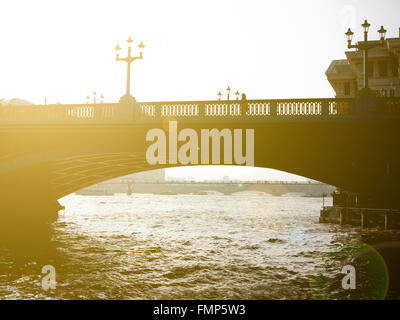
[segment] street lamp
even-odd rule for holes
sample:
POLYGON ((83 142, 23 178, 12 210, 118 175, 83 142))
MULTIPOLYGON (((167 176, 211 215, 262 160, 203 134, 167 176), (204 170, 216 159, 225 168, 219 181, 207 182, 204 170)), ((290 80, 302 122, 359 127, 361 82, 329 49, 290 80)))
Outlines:
POLYGON ((352 32, 350 28, 348 28, 348 30, 345 34, 347 38, 348 43, 348 47, 352 45, 351 44, 353 37, 354 33, 352 32))
POLYGON ((235 93, 236 97, 236 100, 240 99, 239 98, 240 92, 239 94, 238 89, 235 93))
POLYGON ((363 27, 364 31, 364 41, 367 41, 367 38, 370 25, 367 21, 366 19, 363 24, 361 26, 363 27))
POLYGON ((138 44, 139 52, 139 56, 135 57, 131 56, 131 45, 133 41, 131 37, 127 40, 128 46, 128 53, 126 57, 124 58, 120 58, 118 53, 121 49, 119 45, 117 44, 118 45, 114 48, 116 51, 116 61, 123 61, 127 63, 127 76, 126 89, 126 93, 122 98, 121 96, 120 102, 134 102, 136 101, 134 97, 130 95, 130 64, 134 61, 138 59, 143 59, 143 55, 142 51, 144 47, 145 47, 141 41, 139 45, 138 44))
POLYGON ((377 44, 372 41, 368 42, 368 33, 370 25, 366 19, 362 25, 364 32, 364 41, 361 41, 354 45, 352 45, 352 40, 354 34, 349 27, 348 30, 345 34, 347 38, 348 46, 349 49, 355 48, 363 51, 363 59, 364 85, 363 85, 365 92, 368 88, 368 50, 377 47, 384 45, 384 40, 386 35, 386 31, 382 25, 378 31, 380 38, 380 42, 381 43, 377 44))
POLYGON ((231 90, 229 86, 228 86, 226 90, 227 92, 227 99, 229 102, 230 92, 231 90))
MULTIPOLYGON (((227 92, 227 101, 229 101, 230 97, 231 88, 228 86, 226 90, 227 92)), ((238 90, 235 92, 236 100, 240 100, 239 99, 240 94, 238 90)), ((218 101, 221 101, 221 98, 222 94, 220 90, 217 95, 218 95, 218 101)))
POLYGON ((380 40, 382 44, 383 44, 386 34, 387 30, 383 28, 385 27, 382 26, 381 27, 378 31, 378 32, 380 35, 380 40))

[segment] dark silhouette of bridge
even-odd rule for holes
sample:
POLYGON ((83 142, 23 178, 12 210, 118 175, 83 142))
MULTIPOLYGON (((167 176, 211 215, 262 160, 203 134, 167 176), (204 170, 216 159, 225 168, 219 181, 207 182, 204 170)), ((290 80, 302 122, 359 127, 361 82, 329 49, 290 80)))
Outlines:
POLYGON ((145 153, 149 144, 145 139, 147 131, 154 128, 166 128, 169 120, 177 120, 179 129, 190 128, 198 132, 202 129, 254 129, 254 166, 272 168, 303 176, 356 193, 376 206, 400 206, 398 186, 400 175, 400 98, 376 98, 369 100, 357 99, 292 99, 270 100, 151 102, 110 104, 60 105, 0 107, 0 197, 1 215, 3 220, 39 219, 40 214, 44 217, 55 217, 59 208, 58 199, 79 189, 110 179, 137 172, 178 165, 150 165, 146 160, 145 153))

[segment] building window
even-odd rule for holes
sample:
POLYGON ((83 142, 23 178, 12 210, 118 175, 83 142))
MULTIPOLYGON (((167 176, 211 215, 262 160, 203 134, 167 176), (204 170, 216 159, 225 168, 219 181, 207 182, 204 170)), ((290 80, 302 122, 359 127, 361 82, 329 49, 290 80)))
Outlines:
POLYGON ((387 68, 387 62, 385 61, 380 61, 379 64, 379 76, 384 77, 386 77, 388 75, 387 68))
POLYGON ((350 82, 344 82, 344 94, 345 96, 349 96, 350 94, 350 82))

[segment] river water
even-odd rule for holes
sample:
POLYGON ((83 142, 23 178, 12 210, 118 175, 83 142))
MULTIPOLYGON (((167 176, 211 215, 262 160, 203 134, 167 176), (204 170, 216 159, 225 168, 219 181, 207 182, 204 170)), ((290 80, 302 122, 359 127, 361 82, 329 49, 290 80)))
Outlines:
MULTIPOLYGON (((59 201, 66 207, 52 227, 52 239, 45 247, 41 247, 34 253, 17 258, 11 249, 2 246, 0 260, 0 298, 5 299, 284 299, 349 298, 348 291, 340 293, 337 285, 343 261, 353 261, 362 247, 355 245, 366 236, 359 228, 317 223, 323 199, 294 196, 274 197, 258 193, 244 192, 231 195, 158 195, 142 194, 106 196, 86 196, 70 195, 59 201), (44 265, 53 265, 56 272, 56 289, 43 290, 41 269, 44 265), (325 296, 327 288, 332 291, 332 296, 325 296)), ((387 293, 387 280, 378 262, 366 276, 374 279, 357 291, 357 298, 380 298, 387 293)), ((367 232, 368 237, 383 233, 375 230, 367 232)), ((366 264, 371 266, 370 255, 366 264)), ((332 202, 328 197, 327 204, 332 202)))

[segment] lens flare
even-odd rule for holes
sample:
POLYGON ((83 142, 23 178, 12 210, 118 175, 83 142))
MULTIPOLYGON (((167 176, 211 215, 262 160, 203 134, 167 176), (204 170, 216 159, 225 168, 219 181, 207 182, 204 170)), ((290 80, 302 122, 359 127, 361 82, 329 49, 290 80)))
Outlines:
POLYGON ((389 272, 385 261, 379 252, 373 247, 359 241, 347 241, 343 242, 336 242, 320 254, 314 265, 310 279, 310 285, 312 293, 315 299, 324 300, 334 299, 367 300, 378 300, 385 299, 388 290, 389 282, 389 272), (348 265, 354 270, 354 288, 346 288, 343 283, 346 279, 347 275, 342 272, 348 265))
POLYGON ((306 244, 308 239, 307 229, 304 226, 296 224, 291 224, 288 229, 287 231, 287 235, 290 243, 294 245, 301 246, 306 244))

